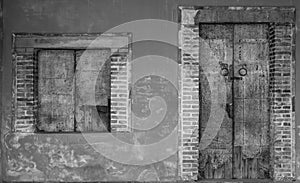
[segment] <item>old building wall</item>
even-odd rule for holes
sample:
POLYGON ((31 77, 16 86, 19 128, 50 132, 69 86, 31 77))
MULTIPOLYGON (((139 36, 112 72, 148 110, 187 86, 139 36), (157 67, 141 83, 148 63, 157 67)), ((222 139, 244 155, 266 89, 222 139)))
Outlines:
MULTIPOLYGON (((178 5, 202 6, 293 6, 300 7, 300 3, 296 1, 265 0, 231 0, 217 1, 205 0, 201 1, 193 0, 182 1, 176 0, 143 0, 126 0, 116 1, 106 0, 102 1, 90 0, 46 0, 40 1, 30 0, 26 1, 18 0, 3 0, 3 12, 4 22, 3 53, 0 72, 1 84, 2 108, 1 115, 2 119, 1 124, 2 159, 1 163, 2 167, 1 176, 2 180, 38 180, 69 181, 92 180, 173 180, 178 179, 178 169, 184 169, 178 166, 179 161, 177 155, 172 156, 165 160, 152 165, 142 166, 130 166, 110 161, 99 155, 94 149, 87 145, 85 138, 72 134, 51 135, 51 134, 28 135, 14 134, 10 133, 13 127, 12 118, 12 88, 13 78, 12 51, 12 33, 95 33, 104 32, 113 27, 126 22, 141 19, 160 19, 178 22, 178 5)), ((160 55, 176 60, 178 55, 177 48, 159 44, 154 42, 133 44, 133 58, 151 54, 160 55)), ((186 170, 196 172, 193 152, 187 152, 185 156, 186 170)), ((300 169, 299 156, 296 162, 296 177, 300 180, 300 169)), ((299 132, 299 123, 295 124, 296 132, 295 139, 300 139, 299 132)), ((296 140, 296 155, 300 148, 299 140, 296 140)), ((197 34, 197 27, 194 27, 190 34, 197 34)), ((100 135, 101 142, 109 141, 100 135)), ((296 102, 296 110, 300 109, 299 102, 296 102)), ((300 42, 300 36, 297 36, 297 46, 300 42)), ((193 144, 191 143, 186 149, 192 149, 193 144)), ((188 122, 192 128, 197 125, 188 122)), ((197 97, 191 94, 185 97, 197 97)), ((189 129, 186 135, 190 135, 189 129)), ((131 136, 129 139, 136 140, 131 136)), ((298 51, 296 57, 300 56, 298 51)), ((197 59, 197 54, 193 55, 197 59)), ((295 63, 298 68, 299 64, 295 63)))

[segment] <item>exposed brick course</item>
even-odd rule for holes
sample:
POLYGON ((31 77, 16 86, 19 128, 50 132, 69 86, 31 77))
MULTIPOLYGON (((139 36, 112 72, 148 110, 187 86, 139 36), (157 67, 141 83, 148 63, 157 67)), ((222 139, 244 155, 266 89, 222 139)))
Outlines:
POLYGON ((295 134, 294 123, 295 123, 292 112, 292 99, 294 87, 293 78, 293 52, 292 46, 293 28, 292 24, 279 24, 271 23, 269 30, 270 52, 270 94, 271 100, 270 104, 271 110, 271 124, 273 128, 273 133, 272 137, 274 145, 274 178, 278 180, 286 178, 290 178, 293 179, 295 175, 295 155, 293 151, 295 148, 295 134))
POLYGON ((124 52, 122 53, 115 53, 111 57, 111 130, 112 132, 123 131, 129 131, 129 120, 130 122, 129 114, 129 110, 130 106, 128 106, 129 104, 129 82, 128 82, 130 77, 128 71, 128 52, 124 52))
POLYGON ((35 59, 34 60, 35 55, 32 49, 27 49, 18 49, 14 54, 14 61, 15 67, 14 72, 16 80, 15 81, 15 106, 14 105, 15 110, 15 114, 14 118, 15 118, 14 130, 17 132, 34 132, 35 128, 37 112, 38 103, 37 96, 37 80, 36 82, 37 74, 37 63, 35 59))
POLYGON ((187 13, 182 13, 181 25, 180 30, 180 39, 179 43, 181 56, 181 88, 181 109, 180 113, 181 119, 181 127, 180 132, 182 141, 181 146, 180 156, 181 161, 180 174, 182 178, 186 180, 191 179, 196 180, 198 173, 198 162, 199 128, 198 119, 199 113, 199 29, 198 25, 194 25, 193 17, 197 11, 189 9, 187 13))

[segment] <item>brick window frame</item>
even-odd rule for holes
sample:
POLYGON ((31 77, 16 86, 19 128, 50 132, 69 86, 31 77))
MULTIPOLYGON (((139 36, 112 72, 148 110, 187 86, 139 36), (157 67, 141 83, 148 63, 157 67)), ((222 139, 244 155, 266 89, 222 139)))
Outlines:
POLYGON ((132 53, 130 44, 132 39, 131 33, 109 33, 77 34, 38 34, 16 33, 12 35, 13 39, 12 55, 13 59, 12 66, 13 64, 12 105, 13 112, 12 117, 12 125, 11 129, 13 132, 24 133, 32 133, 36 132, 36 126, 38 115, 38 77, 38 61, 36 57, 36 51, 43 49, 76 49, 80 50, 87 49, 110 49, 111 51, 110 59, 111 63, 111 69, 118 72, 111 72, 111 87, 110 126, 111 132, 122 131, 128 132, 131 129, 129 128, 131 121, 130 115, 131 105, 129 93, 130 88, 131 74, 130 61, 132 57, 132 53), (122 75, 118 74, 122 71, 122 75), (120 106, 126 106, 121 108, 120 106))
POLYGON ((296 159, 295 144, 295 111, 294 107, 295 89, 295 37, 296 33, 295 24, 295 7, 210 7, 188 6, 179 6, 179 54, 181 72, 180 81, 180 112, 181 116, 179 132, 181 141, 179 151, 179 163, 178 174, 185 180, 198 180, 198 162, 199 158, 198 149, 198 143, 183 143, 187 141, 199 142, 198 123, 199 119, 194 116, 199 116, 199 109, 194 111, 199 107, 199 80, 194 78, 199 78, 199 23, 257 23, 261 22, 269 24, 269 31, 270 35, 269 39, 270 55, 269 65, 270 69, 270 117, 271 153, 271 174, 274 180, 294 180, 296 176, 296 167, 295 163, 296 159), (189 96, 185 94, 185 89, 187 85, 198 91, 189 92, 189 96), (280 136, 284 131, 288 133, 288 139, 281 139, 280 136), (184 108, 188 102, 195 109, 184 108), (187 128, 192 129, 192 133, 187 133, 183 130, 187 128), (288 90, 283 82, 284 82, 290 83, 288 90), (193 120, 188 118, 182 116, 193 116, 193 120), (283 64, 287 67, 282 69, 283 64), (188 138, 183 137, 188 136, 188 138))

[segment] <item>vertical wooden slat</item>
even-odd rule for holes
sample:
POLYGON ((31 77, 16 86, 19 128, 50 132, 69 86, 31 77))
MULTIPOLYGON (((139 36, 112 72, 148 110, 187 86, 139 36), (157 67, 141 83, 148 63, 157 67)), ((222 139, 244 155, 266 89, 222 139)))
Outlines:
POLYGON ((231 179, 232 177, 232 161, 227 161, 224 166, 225 171, 225 175, 224 178, 227 179, 231 179))
POLYGON ((241 169, 242 165, 242 146, 234 146, 234 150, 233 159, 234 157, 233 172, 234 173, 233 176, 234 176, 233 178, 241 179, 242 177, 242 167, 241 169))
POLYGON ((38 77, 39 79, 39 85, 38 87, 40 107, 39 112, 39 121, 37 126, 39 130, 44 131, 50 132, 69 131, 74 131, 74 98, 73 94, 74 90, 74 62, 73 51, 63 50, 41 50, 38 55, 39 67, 38 65, 39 73, 38 77))

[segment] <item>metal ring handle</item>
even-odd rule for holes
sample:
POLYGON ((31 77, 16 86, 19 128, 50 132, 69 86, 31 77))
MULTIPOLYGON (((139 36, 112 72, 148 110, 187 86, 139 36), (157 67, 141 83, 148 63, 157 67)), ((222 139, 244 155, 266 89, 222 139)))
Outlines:
POLYGON ((245 68, 240 68, 239 70, 239 74, 242 76, 246 76, 247 74, 247 69, 245 68))
POLYGON ((224 76, 228 76, 229 72, 228 68, 222 68, 221 71, 221 75, 224 76))

